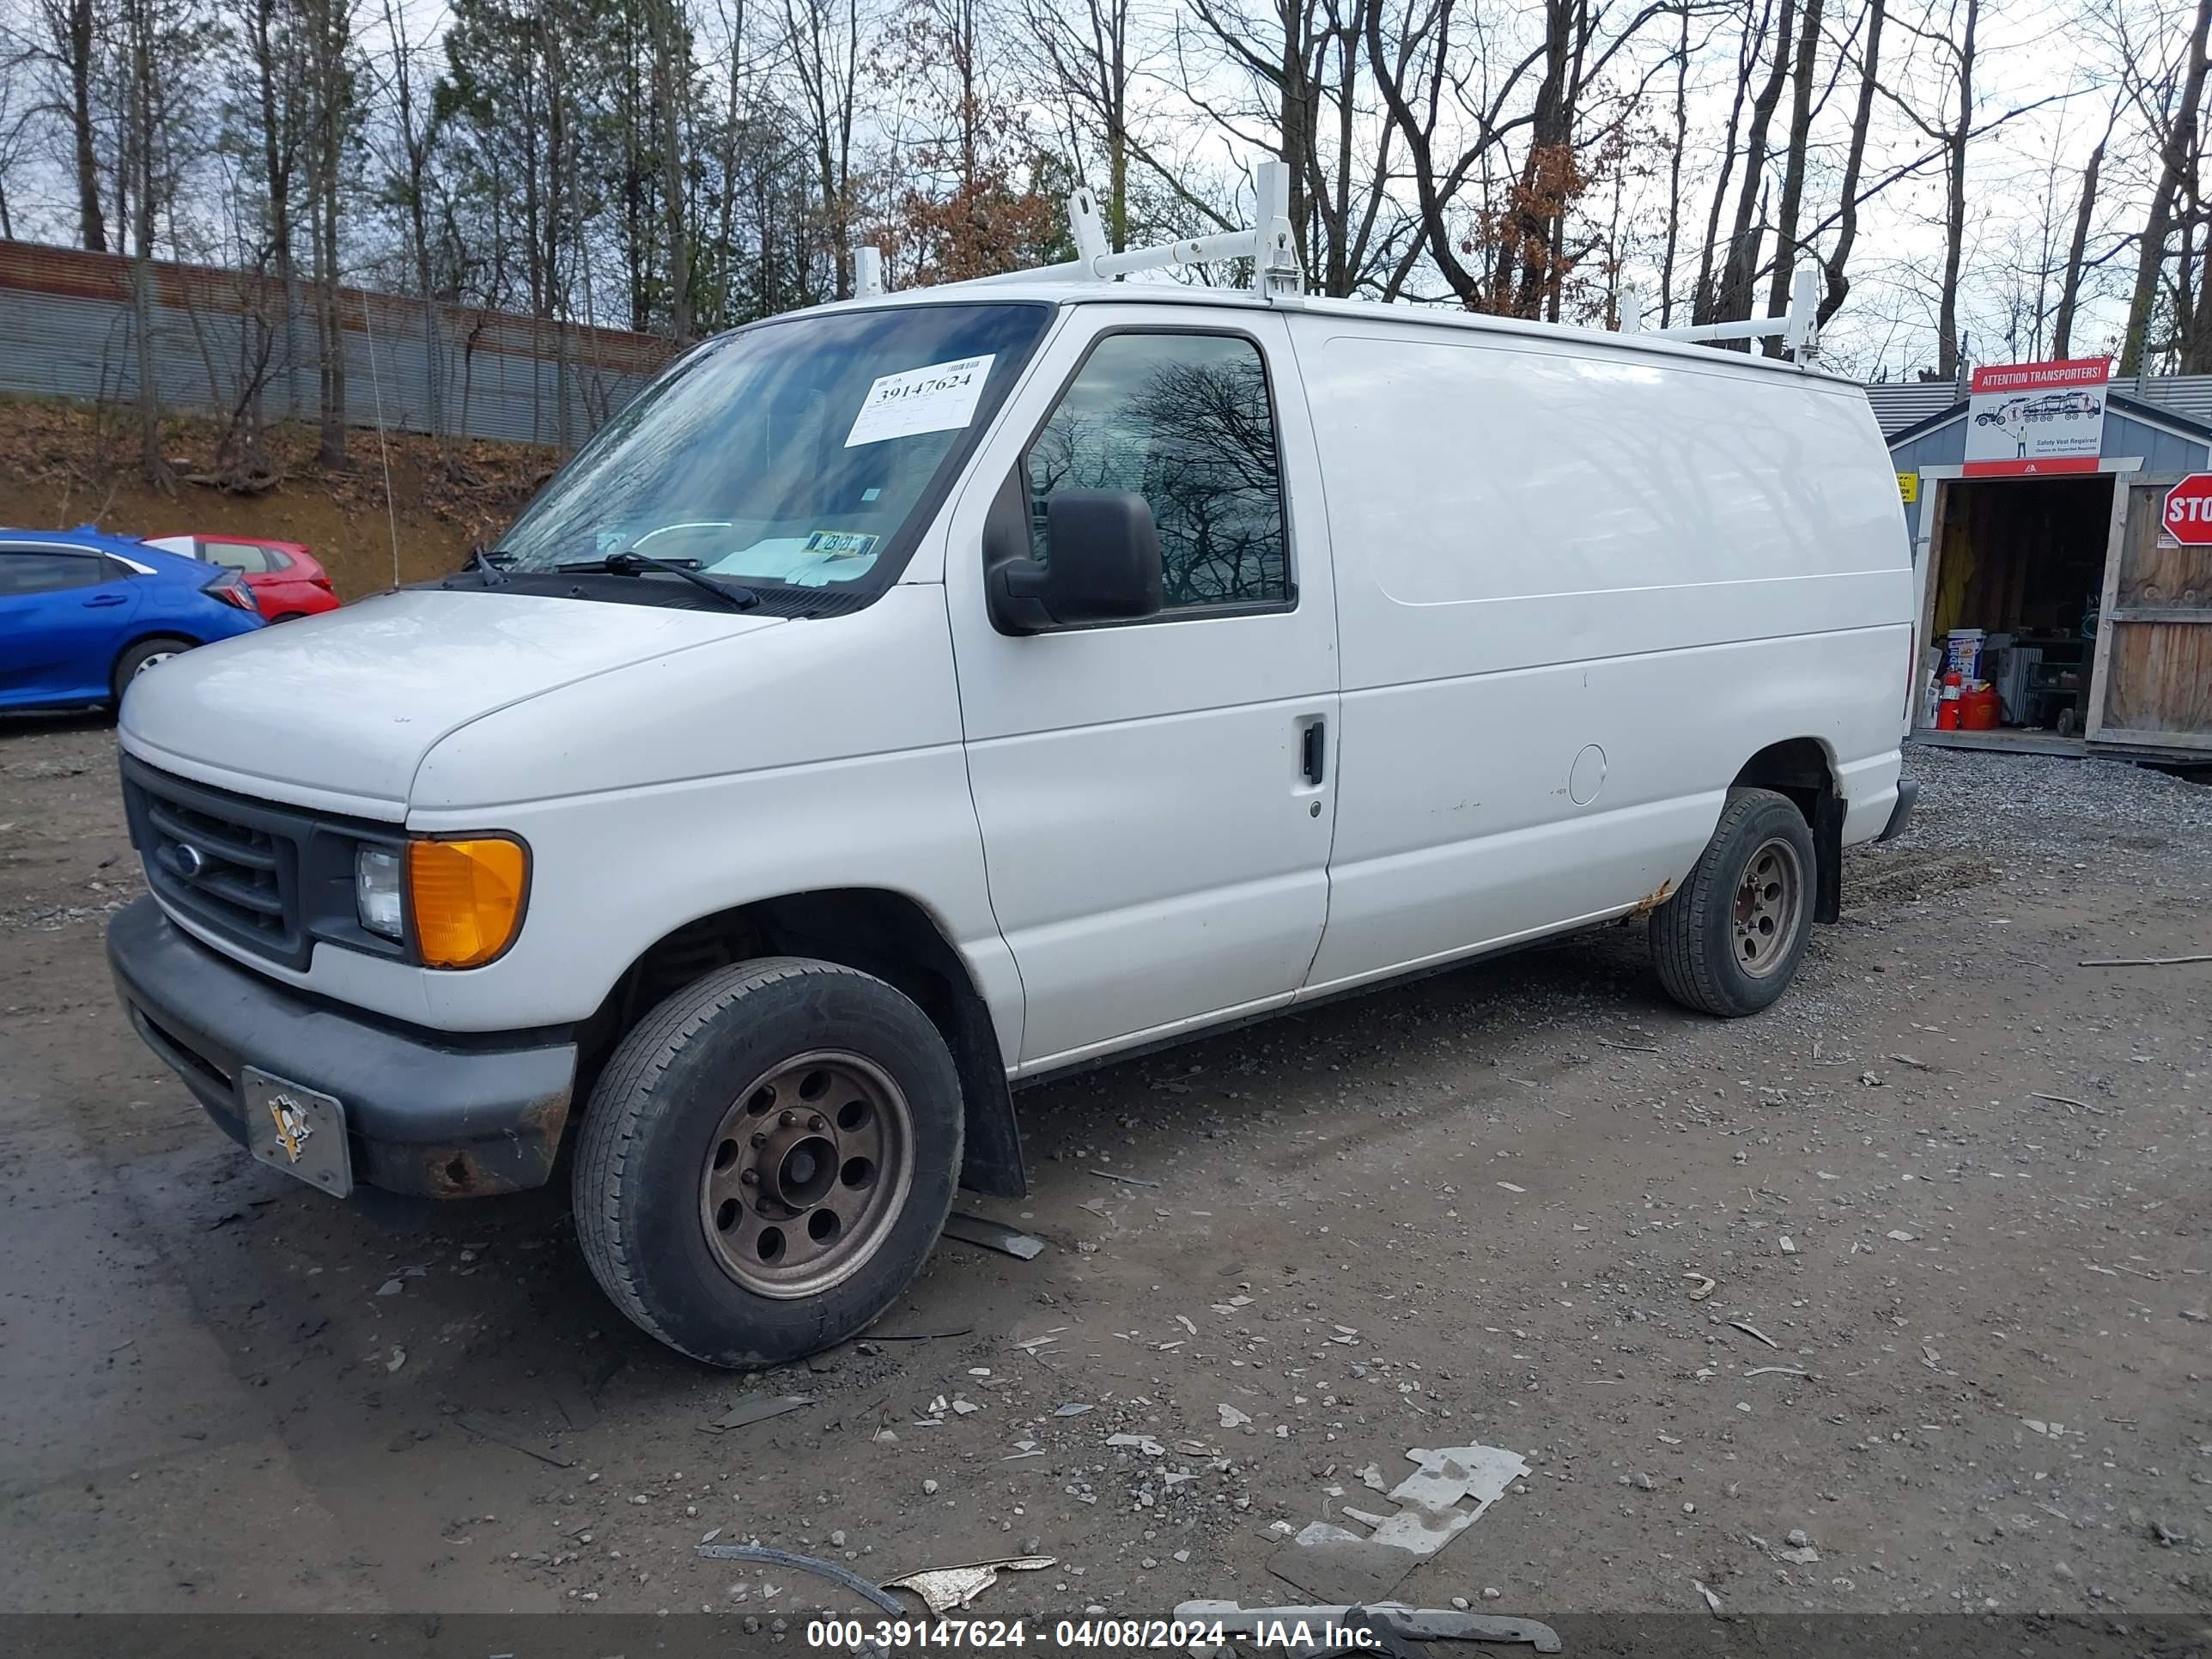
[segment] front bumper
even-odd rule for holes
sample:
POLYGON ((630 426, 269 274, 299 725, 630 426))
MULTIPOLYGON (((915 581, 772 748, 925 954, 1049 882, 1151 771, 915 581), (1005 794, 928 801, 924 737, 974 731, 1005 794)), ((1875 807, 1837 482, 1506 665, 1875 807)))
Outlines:
POLYGON ((218 1125, 243 1146, 247 1141, 238 1073, 247 1064, 343 1101, 356 1181, 389 1192, 445 1198, 507 1193, 544 1185, 550 1177, 571 1105, 578 1051, 568 1029, 483 1036, 428 1031, 376 1018, 270 981, 234 963, 181 931, 149 896, 127 905, 109 924, 106 949, 118 994, 139 1036, 175 1071, 218 1125))

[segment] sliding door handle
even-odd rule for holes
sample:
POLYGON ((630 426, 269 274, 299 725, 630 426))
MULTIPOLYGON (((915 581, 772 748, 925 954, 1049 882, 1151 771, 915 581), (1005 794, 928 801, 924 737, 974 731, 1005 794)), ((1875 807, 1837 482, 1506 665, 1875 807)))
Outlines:
POLYGON ((1304 727, 1302 738, 1301 769, 1303 778, 1310 785, 1319 786, 1324 780, 1326 760, 1325 719, 1316 718, 1304 727))

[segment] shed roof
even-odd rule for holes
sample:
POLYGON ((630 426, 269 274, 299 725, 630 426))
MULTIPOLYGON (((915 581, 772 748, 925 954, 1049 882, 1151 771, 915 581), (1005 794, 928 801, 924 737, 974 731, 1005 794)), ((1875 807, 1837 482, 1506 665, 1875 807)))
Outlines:
MULTIPOLYGON (((2106 408, 2128 418, 2197 442, 2212 444, 2212 424, 2171 408, 2106 390, 2106 408)), ((1893 450, 1966 416, 1970 406, 1968 400, 1960 399, 1911 423, 1887 433, 1886 442, 1893 450)), ((2212 415, 2212 396, 2205 399, 2206 412, 2212 415)), ((1946 386, 1943 390, 1954 392, 1954 388, 1946 386)))

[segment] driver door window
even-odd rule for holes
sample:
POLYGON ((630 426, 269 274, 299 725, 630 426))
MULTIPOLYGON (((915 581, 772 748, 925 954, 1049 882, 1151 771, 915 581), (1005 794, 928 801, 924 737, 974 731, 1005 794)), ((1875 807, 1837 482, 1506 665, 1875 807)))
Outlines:
POLYGON ((1034 557, 1048 561, 1045 530, 1050 500, 1060 489, 1132 491, 1144 495, 1153 514, 1163 557, 1165 606, 1170 612, 1204 607, 1273 607, 1291 604, 1280 462, 1267 372, 1258 346, 1247 337, 1190 332, 1123 332, 1107 335, 1094 346, 1024 457, 1034 557))

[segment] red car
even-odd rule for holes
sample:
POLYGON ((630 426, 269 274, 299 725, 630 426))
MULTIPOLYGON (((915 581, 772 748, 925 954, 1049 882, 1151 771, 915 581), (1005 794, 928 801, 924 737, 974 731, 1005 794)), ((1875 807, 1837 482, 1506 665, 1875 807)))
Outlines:
POLYGON ((181 535, 145 538, 147 545, 238 571, 253 596, 260 613, 273 623, 336 609, 340 603, 325 571, 305 545, 286 542, 231 537, 181 535))

